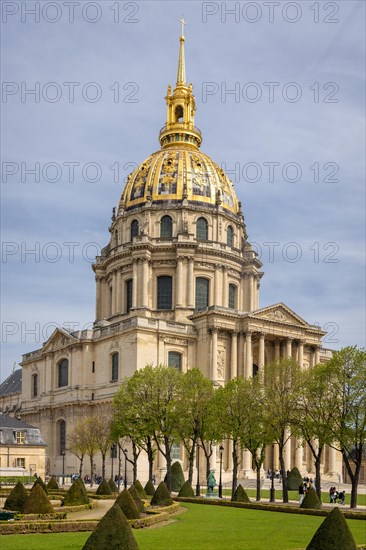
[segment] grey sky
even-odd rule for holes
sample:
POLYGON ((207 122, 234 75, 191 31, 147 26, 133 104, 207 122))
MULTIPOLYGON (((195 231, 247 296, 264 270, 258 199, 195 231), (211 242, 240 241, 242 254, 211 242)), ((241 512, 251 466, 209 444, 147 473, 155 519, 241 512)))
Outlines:
POLYGON ((260 307, 282 301, 308 321, 331 331, 323 344, 331 349, 353 344, 364 345, 364 286, 365 154, 364 121, 365 3, 360 1, 316 2, 118 2, 106 0, 101 2, 75 2, 73 18, 67 2, 39 2, 39 22, 21 8, 35 9, 37 2, 2 2, 2 243, 2 380, 24 353, 40 347, 55 324, 80 328, 94 321, 94 278, 90 265, 98 247, 106 245, 112 207, 118 203, 127 174, 158 148, 158 132, 165 122, 165 96, 168 83, 175 84, 181 15, 187 20, 186 35, 187 80, 193 83, 197 104, 196 123, 204 135, 201 149, 227 170, 241 200, 250 241, 256 244, 264 266, 260 297, 260 307), (39 162, 39 182, 25 170, 33 167, 39 162), (23 92, 39 85, 39 99, 23 92), (74 181, 70 181, 71 165, 74 161, 74 181), (36 254, 25 254, 25 250, 36 249, 36 254), (224 13, 237 7, 236 14, 224 13), (96 92, 102 96, 93 102, 96 92))

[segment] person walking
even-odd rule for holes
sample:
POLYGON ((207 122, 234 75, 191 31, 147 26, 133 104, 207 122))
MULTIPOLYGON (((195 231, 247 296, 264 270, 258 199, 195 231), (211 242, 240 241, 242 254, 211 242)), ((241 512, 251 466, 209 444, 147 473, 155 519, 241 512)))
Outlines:
POLYGON ((301 506, 304 496, 304 485, 302 482, 299 486, 298 490, 299 496, 299 503, 301 506))

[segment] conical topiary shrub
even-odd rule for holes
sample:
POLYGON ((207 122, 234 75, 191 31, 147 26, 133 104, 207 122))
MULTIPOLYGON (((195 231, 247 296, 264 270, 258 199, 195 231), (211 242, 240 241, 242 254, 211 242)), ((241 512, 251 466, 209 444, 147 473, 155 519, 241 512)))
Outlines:
POLYGON ((79 477, 73 483, 66 494, 62 504, 64 506, 75 506, 85 504, 89 504, 89 498, 87 494, 85 486, 83 482, 79 477))
POLYGON ((300 508, 311 509, 320 509, 322 505, 313 487, 310 487, 310 488, 304 498, 300 506, 300 508))
POLYGON ((112 478, 110 478, 108 482, 108 484, 113 494, 114 493, 118 493, 118 488, 116 484, 112 478))
POLYGON ((357 546, 345 519, 344 518, 338 507, 335 507, 327 516, 314 535, 306 550, 325 550, 332 549, 353 550, 357 550, 357 546))
POLYGON ((178 494, 178 497, 194 497, 195 495, 195 494, 189 481, 188 479, 183 485, 178 494))
POLYGON ((42 479, 39 475, 34 483, 32 488, 37 484, 39 484, 42 488, 46 494, 48 494, 48 490, 46 485, 42 479))
POLYGON ((172 491, 175 492, 179 492, 185 482, 185 480, 182 468, 181 463, 177 461, 172 464, 172 491))
POLYGON ((112 492, 111 488, 106 480, 103 480, 98 487, 96 493, 98 495, 112 495, 112 492))
POLYGON ((32 488, 28 497, 23 507, 23 514, 44 514, 53 513, 54 511, 53 507, 47 495, 40 484, 35 483, 32 488))
POLYGON ((136 505, 138 510, 142 513, 145 511, 144 504, 139 495, 134 485, 131 485, 128 490, 132 497, 136 505))
POLYGON ((235 491, 234 495, 231 500, 237 502, 250 502, 250 500, 245 490, 241 484, 239 484, 235 491))
POLYGON ((151 480, 149 480, 146 484, 144 488, 145 491, 148 496, 153 496, 155 492, 155 488, 151 480))
POLYGON ((8 496, 4 504, 4 509, 6 510, 17 511, 22 512, 25 503, 28 497, 28 492, 22 483, 19 480, 8 496))
POLYGON ((59 490, 59 486, 55 478, 53 477, 51 477, 47 484, 47 489, 50 490, 59 490))
POLYGON ((147 499, 148 497, 142 485, 138 479, 134 482, 134 485, 141 499, 147 499))
POLYGON ((162 481, 158 486, 151 500, 151 505, 154 506, 168 506, 172 504, 173 504, 173 500, 167 488, 165 483, 162 481))
POLYGON ((300 484, 304 482, 303 481, 301 474, 297 467, 295 467, 288 473, 286 482, 287 484, 287 489, 297 491, 299 487, 300 484))
POLYGON ((88 539, 83 547, 83 550, 102 550, 106 549, 111 550, 138 550, 138 545, 128 522, 120 507, 116 504, 114 504, 97 525, 95 529, 88 539))
POLYGON ((120 507, 127 519, 139 519, 140 515, 139 511, 133 498, 128 490, 124 489, 120 494, 116 500, 116 504, 120 507))

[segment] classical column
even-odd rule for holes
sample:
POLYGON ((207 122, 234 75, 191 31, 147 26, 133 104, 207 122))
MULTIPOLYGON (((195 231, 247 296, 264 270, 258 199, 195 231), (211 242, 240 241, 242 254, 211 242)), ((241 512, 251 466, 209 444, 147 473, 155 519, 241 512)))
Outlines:
POLYGON ((246 334, 245 355, 245 371, 244 375, 246 379, 252 376, 252 367, 253 363, 252 358, 252 333, 248 330, 246 334))
POLYGON ((188 263, 188 267, 187 288, 187 306, 191 308, 195 307, 194 306, 194 260, 193 258, 189 258, 188 263))
POLYGON ((330 473, 331 474, 336 472, 336 451, 334 448, 330 447, 329 448, 329 458, 328 473, 330 473))
POLYGON ((222 305, 220 299, 220 271, 218 266, 217 265, 215 269, 214 282, 214 305, 218 306, 222 305))
POLYGON ((303 452, 302 441, 301 439, 297 439, 297 446, 295 452, 295 465, 301 473, 302 469, 303 461, 303 452))
POLYGON ((138 269, 138 260, 134 259, 132 264, 133 270, 132 294, 132 308, 136 308, 137 306, 137 287, 138 275, 137 277, 138 269))
POLYGON ((227 270, 226 266, 223 266, 222 271, 222 306, 227 308, 228 306, 228 289, 227 274, 227 270))
POLYGON ((112 280, 112 294, 111 313, 112 315, 116 313, 116 306, 117 306, 116 302, 116 298, 117 276, 117 272, 115 271, 113 271, 112 280))
POLYGON ((178 257, 177 260, 177 267, 176 288, 176 306, 180 308, 183 304, 182 300, 183 282, 183 257, 178 257))
POLYGON ((275 340, 275 359, 277 362, 280 358, 280 342, 279 340, 275 340))
POLYGON ((259 369, 262 369, 264 367, 265 357, 265 335, 264 333, 260 333, 259 338, 259 354, 258 365, 259 369))
POLYGON ((95 278, 96 282, 96 319, 97 321, 101 319, 101 281, 100 277, 97 277, 95 278))
POLYGON ((212 453, 210 459, 210 469, 214 470, 214 471, 216 470, 217 454, 217 447, 218 446, 214 445, 212 447, 212 453))
POLYGON ((314 358, 314 366, 320 363, 320 347, 318 346, 315 347, 314 358))
POLYGON ((304 340, 300 340, 298 343, 298 362, 301 370, 302 369, 303 369, 304 346, 304 340))
POLYGON ((285 428, 285 436, 284 438, 286 442, 284 448, 284 457, 285 467, 286 471, 291 470, 291 439, 290 432, 289 428, 285 428))
POLYGON ((253 275, 249 275, 249 311, 253 311, 254 307, 254 303, 253 288, 254 288, 253 283, 254 278, 253 275))
POLYGON ((246 477, 251 473, 252 469, 252 459, 250 451, 246 450, 243 453, 243 465, 244 477, 246 477))
POLYGON ((118 313, 122 312, 122 290, 121 273, 118 269, 117 271, 116 280, 116 313, 118 313))
POLYGON ((287 358, 291 358, 292 356, 292 338, 286 338, 286 356, 287 358))
POLYGON ((237 364, 237 334, 238 333, 235 332, 231 333, 231 378, 237 378, 238 373, 237 364))
POLYGON ((142 302, 141 306, 143 307, 147 307, 148 305, 148 261, 145 257, 142 260, 142 302))
POLYGON ((211 380, 216 382, 217 378, 217 354, 218 334, 218 330, 216 327, 212 327, 214 328, 211 328, 211 380))
POLYGON ((240 376, 244 376, 244 365, 245 345, 245 341, 243 332, 239 332, 239 356, 238 371, 238 375, 240 376))

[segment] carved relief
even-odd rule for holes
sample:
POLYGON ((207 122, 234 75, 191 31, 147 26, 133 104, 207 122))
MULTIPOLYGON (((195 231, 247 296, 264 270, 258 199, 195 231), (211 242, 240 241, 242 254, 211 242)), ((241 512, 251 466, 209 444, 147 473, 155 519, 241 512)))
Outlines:
POLYGON ((158 187, 158 195, 169 194, 175 194, 177 191, 178 165, 178 153, 174 152, 169 152, 164 155, 163 165, 162 163, 158 187))
POLYGON ((225 350, 218 350, 217 363, 217 372, 218 378, 223 379, 224 379, 225 365, 225 350))

